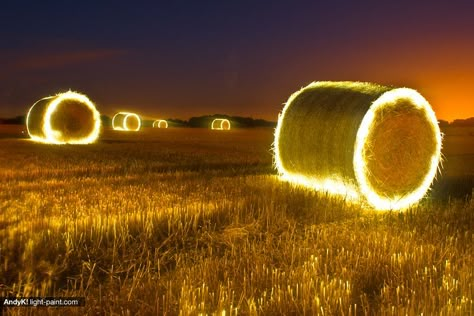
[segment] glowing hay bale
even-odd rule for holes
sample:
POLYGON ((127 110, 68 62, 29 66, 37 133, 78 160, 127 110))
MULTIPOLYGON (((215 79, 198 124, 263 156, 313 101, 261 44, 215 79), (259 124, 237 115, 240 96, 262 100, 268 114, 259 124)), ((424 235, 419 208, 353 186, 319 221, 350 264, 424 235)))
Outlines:
POLYGON ((129 131, 136 131, 140 130, 141 126, 141 120, 139 116, 137 114, 128 112, 120 112, 116 114, 115 114, 112 120, 112 126, 114 130, 129 131))
POLYGON ((94 142, 99 136, 101 124, 100 114, 96 109, 94 104, 84 95, 71 91, 44 98, 36 102, 30 109, 27 116, 27 129, 30 136, 33 140, 46 143, 59 144, 86 144, 94 142))
POLYGON ((226 119, 215 119, 212 121, 211 128, 211 129, 216 130, 230 130, 231 126, 230 121, 226 119))
POLYGON ((350 82, 314 82, 291 95, 279 117, 275 135, 274 149, 276 166, 283 179, 312 188, 346 196, 353 199, 362 199, 369 203, 373 208, 382 210, 406 208, 420 200, 428 190, 436 174, 440 159, 441 135, 435 115, 429 104, 419 93, 412 89, 386 87, 368 83, 350 82))
POLYGON ((166 120, 155 120, 153 123, 153 128, 168 128, 168 124, 166 120))

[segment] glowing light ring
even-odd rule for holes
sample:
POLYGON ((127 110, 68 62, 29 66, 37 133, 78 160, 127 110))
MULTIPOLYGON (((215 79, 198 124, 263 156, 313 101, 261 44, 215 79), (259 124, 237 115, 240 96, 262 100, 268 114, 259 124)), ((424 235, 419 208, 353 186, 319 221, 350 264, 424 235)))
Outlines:
POLYGON ((101 126, 100 113, 96 110, 95 105, 84 95, 73 91, 69 91, 64 93, 60 93, 55 96, 46 97, 36 102, 28 111, 26 122, 28 132, 32 140, 45 143, 56 144, 87 144, 95 142, 99 135, 101 126), (90 134, 85 137, 75 139, 71 139, 67 141, 60 140, 62 135, 61 131, 54 130, 51 125, 51 118, 62 101, 73 100, 87 106, 93 112, 94 127, 90 134), (34 107, 40 102, 51 99, 47 106, 43 119, 42 129, 44 137, 33 134, 29 127, 30 123, 30 115, 34 107))
POLYGON ((154 127, 161 128, 168 128, 168 124, 166 120, 156 120, 154 121, 152 126, 154 127), (164 124, 164 127, 162 127, 162 124, 164 124))
MULTIPOLYGON (((30 108, 27 114, 26 123, 27 131, 31 139, 38 142, 47 142, 45 138, 37 135, 34 135, 30 128, 30 115, 35 106, 42 101, 54 98, 54 96, 49 96, 51 97, 46 97, 37 101, 30 108)), ((44 127, 44 122, 43 124, 44 127)), ((44 121, 44 117, 43 120, 44 121)))
MULTIPOLYGON (((290 172, 284 168, 280 154, 279 142, 281 130, 285 115, 289 107, 298 95, 307 89, 311 89, 315 87, 334 86, 333 82, 314 82, 296 91, 290 96, 278 118, 273 146, 274 152, 274 164, 282 180, 313 189, 343 196, 351 200, 361 200, 361 194, 373 208, 380 210, 404 209, 420 200, 427 192, 436 174, 441 157, 441 135, 435 114, 428 102, 415 90, 407 88, 394 89, 384 93, 372 104, 365 115, 357 132, 353 162, 357 184, 349 183, 343 179, 335 178, 329 178, 321 179, 317 177, 311 177, 290 172), (369 183, 367 176, 366 162, 363 156, 363 149, 368 135, 373 124, 376 110, 387 103, 392 103, 398 99, 407 99, 418 108, 425 112, 431 126, 434 130, 436 139, 436 149, 434 154, 431 158, 430 167, 419 187, 406 196, 389 199, 383 196, 378 195, 369 183)), ((363 88, 365 84, 356 82, 341 82, 340 87, 352 87, 363 88)))
POLYGON ((120 112, 116 114, 115 114, 112 120, 112 126, 114 130, 129 131, 139 131, 141 127, 141 120, 139 116, 137 114, 128 112, 120 112), (136 129, 130 129, 127 122, 130 117, 134 117, 137 121, 138 125, 136 129), (118 116, 124 116, 123 121, 122 119, 122 124, 116 124, 116 120, 118 116))
POLYGON ((353 162, 355 175, 359 185, 359 189, 371 205, 380 210, 401 209, 406 208, 420 200, 427 192, 435 176, 437 171, 441 153, 441 135, 435 114, 428 102, 415 90, 407 88, 400 88, 386 92, 382 95, 373 103, 364 117, 358 130, 355 145, 354 158, 353 162), (374 120, 376 111, 388 104, 392 104, 400 99, 409 100, 416 108, 422 110, 427 117, 436 137, 436 149, 431 158, 429 170, 424 177, 422 182, 417 188, 406 195, 393 198, 388 198, 377 194, 374 188, 369 184, 368 177, 369 172, 366 167, 366 160, 363 154, 365 145, 370 131, 375 123, 374 120))
POLYGON ((230 121, 227 119, 215 119, 212 121, 211 128, 213 130, 230 130, 231 126, 230 121), (215 125, 217 122, 218 126, 215 125))

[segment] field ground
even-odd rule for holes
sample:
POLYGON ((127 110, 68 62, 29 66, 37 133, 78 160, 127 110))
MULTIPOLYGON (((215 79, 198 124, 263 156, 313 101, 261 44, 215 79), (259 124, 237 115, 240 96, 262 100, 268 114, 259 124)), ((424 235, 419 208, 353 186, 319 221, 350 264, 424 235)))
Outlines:
POLYGON ((6 315, 40 314, 59 315, 109 314, 113 315, 162 314, 171 315, 224 314, 301 315, 467 315, 474 314, 474 203, 471 199, 474 175, 474 129, 452 128, 445 131, 443 176, 439 177, 428 197, 418 205, 404 212, 375 212, 343 199, 313 192, 279 181, 272 164, 273 129, 217 131, 198 129, 149 129, 136 133, 104 131, 99 142, 85 146, 58 146, 35 143, 27 139, 23 126, 0 126, 0 295, 86 297, 86 306, 77 308, 10 308, 3 310, 6 315))

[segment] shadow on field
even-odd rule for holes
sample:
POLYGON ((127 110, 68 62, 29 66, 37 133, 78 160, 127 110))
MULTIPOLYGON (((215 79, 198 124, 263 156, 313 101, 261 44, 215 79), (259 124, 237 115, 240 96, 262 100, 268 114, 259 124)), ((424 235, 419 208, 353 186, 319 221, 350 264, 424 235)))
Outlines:
POLYGON ((21 139, 30 138, 27 130, 26 126, 22 125, 1 125, 0 123, 0 139, 21 139))
POLYGON ((145 170, 148 172, 159 173, 190 172, 202 173, 204 177, 208 175, 215 177, 241 176, 252 175, 269 175, 276 174, 276 172, 272 165, 257 163, 252 163, 244 165, 237 163, 195 163, 197 164, 162 166, 151 166, 145 170))
POLYGON ((100 139, 99 138, 98 143, 111 144, 118 144, 135 143, 133 144, 137 143, 137 140, 135 139, 131 139, 127 140, 123 139, 117 139, 113 140, 109 139, 100 139))

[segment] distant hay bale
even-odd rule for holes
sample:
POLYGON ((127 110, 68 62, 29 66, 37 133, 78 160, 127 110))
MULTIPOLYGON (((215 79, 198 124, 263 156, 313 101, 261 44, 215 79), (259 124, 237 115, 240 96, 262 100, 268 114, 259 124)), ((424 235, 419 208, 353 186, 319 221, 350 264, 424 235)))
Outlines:
POLYGON ((165 120, 159 119, 161 120, 156 120, 154 121, 152 126, 154 127, 152 128, 168 128, 168 124, 166 120, 165 120))
POLYGON ((85 96, 76 92, 69 91, 67 92, 44 98, 36 102, 29 110, 27 117, 27 129, 30 136, 33 140, 46 143, 59 144, 84 144, 93 143, 99 136, 101 124, 100 114, 96 109, 94 104, 85 96))
POLYGON ((374 209, 387 210, 404 209, 419 201, 428 190, 436 174, 440 159, 441 143, 441 135, 434 112, 429 104, 419 93, 412 89, 387 87, 369 83, 351 82, 314 82, 291 95, 280 114, 275 132, 274 150, 276 167, 283 179, 315 189, 367 201, 374 209))
POLYGON ((211 128, 211 129, 216 130, 230 130, 231 126, 230 121, 226 119, 215 119, 212 121, 211 128))
POLYGON ((112 120, 112 126, 114 130, 127 131, 136 131, 140 130, 141 126, 141 119, 137 114, 128 112, 120 112, 116 114, 115 114, 112 120))

